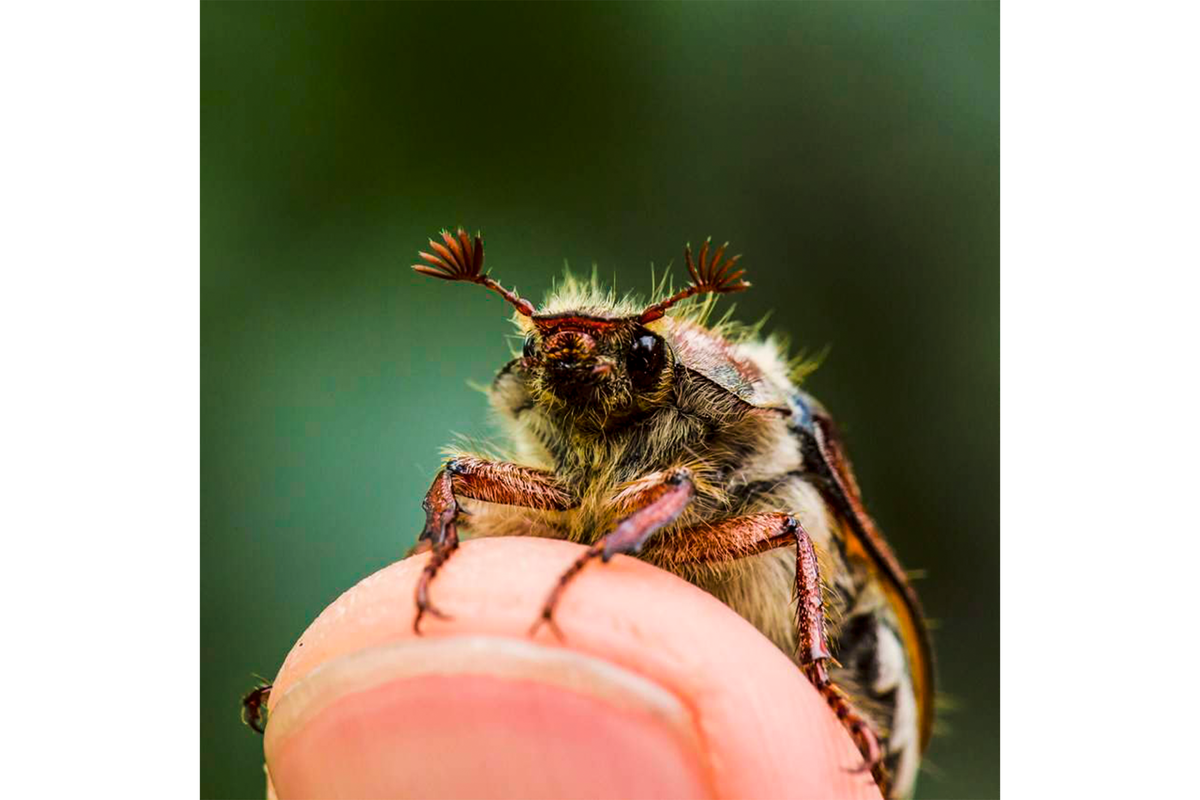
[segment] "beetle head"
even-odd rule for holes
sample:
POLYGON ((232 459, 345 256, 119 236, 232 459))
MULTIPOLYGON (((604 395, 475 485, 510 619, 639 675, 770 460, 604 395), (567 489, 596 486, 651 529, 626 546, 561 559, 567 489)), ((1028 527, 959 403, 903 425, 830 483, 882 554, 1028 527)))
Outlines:
POLYGON ((701 248, 697 264, 689 244, 685 250, 685 261, 692 280, 682 290, 633 314, 622 314, 593 309, 537 314, 531 304, 483 273, 483 246, 479 235, 472 240, 461 227, 454 235, 443 230, 441 243, 430 240, 432 253, 420 252, 423 263, 412 268, 420 273, 441 279, 476 283, 500 294, 517 309, 527 333, 519 370, 535 399, 560 411, 609 414, 649 409, 666 401, 671 387, 671 368, 677 358, 661 332, 662 320, 668 309, 687 298, 706 293, 740 292, 750 286, 735 267, 740 256, 724 259, 725 245, 710 252, 709 240, 701 248))
POLYGON ((552 314, 536 314, 531 318, 532 326, 526 338, 520 365, 528 387, 549 405, 564 410, 613 412, 651 406, 661 402, 670 386, 669 366, 673 360, 669 347, 658 334, 641 324, 637 318, 599 315, 595 313, 568 312, 552 314))

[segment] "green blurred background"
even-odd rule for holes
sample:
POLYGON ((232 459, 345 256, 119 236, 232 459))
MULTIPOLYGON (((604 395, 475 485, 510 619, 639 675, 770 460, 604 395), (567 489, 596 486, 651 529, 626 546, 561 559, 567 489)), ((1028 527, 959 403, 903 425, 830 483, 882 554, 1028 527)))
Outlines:
POLYGON ((256 671, 272 677, 295 638, 338 593, 402 555, 419 529, 421 497, 453 432, 488 435, 484 398, 465 384, 485 381, 510 354, 508 307, 492 294, 419 278, 407 268, 430 234, 461 222, 484 231, 494 273, 537 300, 566 261, 632 288, 648 289, 651 265, 678 261, 683 242, 709 236, 732 240, 757 288, 736 299, 743 320, 774 312, 770 325, 809 347, 833 346, 825 364, 807 384, 842 421, 869 505, 908 567, 928 573, 917 585, 936 628, 941 687, 957 705, 931 749, 919 797, 993 797, 999 794, 999 9, 990 3, 909 3, 556 5, 213 3, 202 4, 202 382, 201 794, 208 797, 262 797, 261 739, 239 725, 237 701, 256 671))

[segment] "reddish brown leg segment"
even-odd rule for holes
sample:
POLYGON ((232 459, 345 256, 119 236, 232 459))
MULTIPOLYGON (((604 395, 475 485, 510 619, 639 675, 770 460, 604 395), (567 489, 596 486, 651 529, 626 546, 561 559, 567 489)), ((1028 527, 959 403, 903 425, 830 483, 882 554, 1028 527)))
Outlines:
POLYGON ((565 638, 553 619, 553 613, 568 583, 592 560, 599 557, 606 563, 613 555, 639 552, 651 536, 661 528, 678 518, 694 495, 694 488, 689 473, 685 468, 659 474, 655 480, 642 479, 627 490, 618 494, 617 502, 640 508, 627 517, 610 533, 580 556, 561 576, 545 602, 540 616, 531 627, 530 635, 534 635, 542 624, 546 624, 560 640, 565 638))
POLYGON ((488 462, 477 458, 463 457, 450 461, 434 480, 422 504, 428 518, 413 552, 432 551, 416 587, 415 600, 417 610, 413 625, 414 632, 419 635, 421 619, 427 614, 444 619, 450 618, 430 602, 429 586, 433 578, 458 547, 457 523, 459 516, 465 514, 456 500, 456 495, 485 501, 548 510, 562 510, 571 507, 570 495, 555 484, 551 473, 506 463, 488 462))
POLYGON ((818 562, 811 539, 797 521, 788 517, 795 536, 797 556, 796 578, 798 659, 809 679, 818 690, 851 736, 864 760, 863 771, 870 771, 884 797, 888 796, 890 788, 884 771, 882 753, 877 736, 867 720, 859 714, 847 696, 828 676, 827 664, 832 658, 826 639, 818 562))
POLYGON ((858 713, 845 693, 833 682, 828 673, 827 664, 832 658, 826 638, 818 562, 811 540, 798 521, 789 515, 780 513, 767 513, 729 519, 711 526, 683 530, 654 552, 654 559, 660 563, 676 566, 699 563, 735 560, 794 543, 797 556, 796 582, 797 610, 797 660, 812 684, 821 694, 853 739, 865 762, 862 769, 869 770, 886 798, 889 787, 882 763, 882 753, 877 736, 867 720, 858 713))
POLYGON ((804 666, 804 670, 810 681, 816 687, 852 738, 865 762, 855 771, 869 771, 879 787, 881 794, 888 798, 890 791, 890 780, 884 768, 882 752, 877 735, 868 721, 857 712, 847 695, 832 681, 827 672, 825 659, 804 666))
POLYGON ((553 617, 553 612, 559 601, 567 585, 586 565, 590 561, 602 555, 604 547, 603 541, 592 546, 582 555, 575 560, 572 564, 560 577, 545 602, 540 616, 530 628, 529 635, 534 636, 543 623, 550 628, 555 637, 561 641, 566 639, 553 617))
POLYGON ((418 544, 427 540, 432 551, 416 587, 415 600, 417 610, 413 625, 414 632, 419 635, 421 619, 427 614, 444 619, 449 617, 430 602, 428 593, 429 585, 439 569, 449 558, 458 545, 456 522, 460 509, 454 496, 453 473, 450 464, 435 477, 422 505, 427 517, 426 524, 418 539, 418 544))

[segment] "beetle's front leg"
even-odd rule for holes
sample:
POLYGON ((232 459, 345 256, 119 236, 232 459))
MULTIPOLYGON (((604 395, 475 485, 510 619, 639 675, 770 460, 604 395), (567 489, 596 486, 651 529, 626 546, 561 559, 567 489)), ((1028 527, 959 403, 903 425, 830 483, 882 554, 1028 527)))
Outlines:
POLYGON ((540 615, 531 628, 530 635, 535 634, 542 624, 546 624, 560 640, 565 638, 553 619, 553 612, 568 583, 592 560, 598 557, 607 563, 613 555, 638 552, 654 532, 678 518, 696 492, 688 469, 680 468, 651 475, 632 484, 614 498, 614 503, 619 507, 637 509, 618 524, 616 528, 578 558, 563 574, 547 598, 540 615))
POLYGON ((450 460, 435 478, 422 504, 426 517, 426 525, 418 538, 417 553, 426 542, 432 552, 417 584, 415 600, 417 610, 412 627, 419 636, 421 619, 427 614, 444 619, 449 617, 430 602, 428 585, 458 546, 457 522, 460 515, 466 513, 458 503, 455 495, 484 501, 544 510, 564 510, 572 505, 570 495, 557 484, 549 472, 502 462, 492 462, 465 456, 450 460))
POLYGON ((420 634, 420 622, 426 613, 444 620, 450 618, 430 602, 428 594, 429 585, 439 569, 458 547, 457 522, 461 510, 454 496, 454 476, 455 462, 451 461, 435 478, 421 506, 426 513, 426 523, 418 539, 417 550, 426 543, 432 552, 417 585, 415 599, 417 609, 413 624, 414 633, 420 634))

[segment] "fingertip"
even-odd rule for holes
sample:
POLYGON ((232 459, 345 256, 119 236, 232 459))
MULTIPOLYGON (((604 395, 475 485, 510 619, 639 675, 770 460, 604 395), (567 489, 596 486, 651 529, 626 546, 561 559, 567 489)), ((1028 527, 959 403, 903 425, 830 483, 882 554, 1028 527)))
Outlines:
MULTIPOLYGON (((401 796, 435 796, 444 779, 472 770, 469 762, 439 772, 416 768, 442 762, 422 744, 475 731, 497 733, 467 748, 464 757, 498 776, 505 763, 515 767, 505 780, 487 785, 510 792, 486 796, 534 796, 537 786, 552 785, 559 796, 587 796, 567 791, 566 777, 584 775, 578 789, 605 784, 598 770, 667 783, 623 787, 615 796, 812 797, 880 797, 872 779, 849 771, 861 761, 851 740, 797 667, 746 622, 705 592, 645 563, 625 557, 587 567, 564 594, 555 617, 567 636, 562 645, 548 631, 527 637, 549 589, 580 553, 580 546, 560 541, 515 538, 467 541, 441 571, 432 590, 452 620, 422 620, 424 637, 413 636, 413 591, 427 556, 409 558, 367 578, 326 609, 294 646, 277 678, 266 745, 270 770, 281 797, 293 797, 304 765, 355 765, 347 775, 375 775, 381 785, 408 787, 401 796), (570 682, 589 672, 564 656, 605 664, 673 698, 684 714, 662 729, 663 716, 640 717, 621 705, 642 695, 634 688, 596 693, 605 680, 570 682), (367 768, 389 760, 369 743, 371 739, 420 757, 379 773, 367 768), (434 650, 474 640, 475 653, 439 667, 434 650), (559 772, 519 768, 521 752, 541 754, 563 768, 559 772), (606 762, 600 755, 633 740, 644 746, 606 762), (353 660, 375 657, 379 672, 367 678, 353 660), (487 767, 484 752, 511 754, 487 767), (588 753, 590 769, 580 774, 577 754, 588 753), (380 661, 380 653, 396 647, 411 649, 380 661), (515 669, 511 650, 528 648, 515 669), (656 755, 638 762, 638 752, 656 755)), ((477 796, 487 786, 465 787, 477 796)))
POLYGON ((559 798, 618 797, 711 798, 705 765, 687 710, 675 697, 646 679, 580 653, 507 638, 455 636, 377 646, 333 661, 301 680, 279 709, 266 745, 274 783, 283 797, 559 798))

